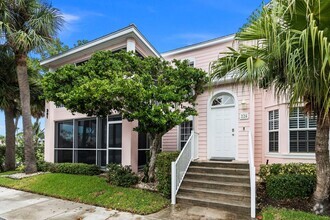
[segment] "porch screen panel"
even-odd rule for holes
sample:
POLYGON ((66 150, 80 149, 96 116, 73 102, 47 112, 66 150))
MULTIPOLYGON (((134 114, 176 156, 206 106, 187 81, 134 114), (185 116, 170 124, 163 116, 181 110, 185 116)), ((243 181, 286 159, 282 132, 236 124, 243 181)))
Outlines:
POLYGON ((55 156, 54 160, 56 163, 71 162, 73 161, 73 139, 74 135, 73 128, 73 122, 74 121, 70 120, 68 121, 56 122, 55 125, 56 126, 55 131, 55 156))
POLYGON ((147 163, 149 155, 150 149, 150 139, 149 135, 143 133, 139 133, 138 136, 138 166, 141 168, 147 163))
POLYGON ((108 163, 116 163, 120 164, 122 160, 122 126, 121 117, 119 116, 112 116, 114 117, 109 117, 108 121, 108 163))

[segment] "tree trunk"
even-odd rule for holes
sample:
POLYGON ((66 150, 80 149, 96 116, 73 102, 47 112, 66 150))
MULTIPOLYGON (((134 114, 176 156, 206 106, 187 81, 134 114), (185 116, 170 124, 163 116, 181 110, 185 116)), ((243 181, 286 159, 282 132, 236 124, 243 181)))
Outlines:
POLYGON ((316 159, 316 166, 317 182, 316 189, 314 193, 315 204, 314 209, 315 213, 318 214, 329 213, 329 201, 330 175, 329 149, 329 116, 324 121, 324 114, 319 114, 317 120, 316 143, 315 149, 316 159))
POLYGON ((150 148, 150 157, 149 168, 148 175, 150 183, 155 181, 155 169, 156 157, 160 150, 162 134, 157 134, 152 140, 152 144, 150 148))
POLYGON ((10 109, 6 109, 4 110, 5 116, 5 121, 6 137, 5 141, 6 145, 5 162, 5 170, 7 171, 11 170, 15 170, 16 161, 15 160, 15 135, 14 112, 10 109))
POLYGON ((21 107, 22 111, 23 127, 24 144, 25 162, 25 173, 32 173, 37 172, 36 160, 33 143, 33 135, 31 118, 30 97, 30 91, 27 70, 27 54, 16 54, 17 69, 17 73, 18 81, 20 92, 21 107))

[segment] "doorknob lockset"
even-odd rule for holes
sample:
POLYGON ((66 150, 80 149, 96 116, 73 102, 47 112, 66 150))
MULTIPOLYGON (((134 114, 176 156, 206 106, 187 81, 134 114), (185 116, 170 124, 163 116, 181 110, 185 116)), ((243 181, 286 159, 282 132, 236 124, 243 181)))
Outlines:
POLYGON ((234 128, 232 128, 232 132, 234 132, 234 128))

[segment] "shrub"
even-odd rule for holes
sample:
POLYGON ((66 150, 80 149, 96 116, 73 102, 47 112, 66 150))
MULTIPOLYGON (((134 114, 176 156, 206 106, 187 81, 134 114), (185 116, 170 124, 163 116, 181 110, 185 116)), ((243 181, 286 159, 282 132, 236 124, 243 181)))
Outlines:
POLYGON ((0 146, 0 172, 3 172, 4 170, 5 156, 5 148, 4 146, 0 146))
POLYGON ((108 182, 111 184, 116 186, 129 187, 138 183, 138 176, 131 170, 130 166, 123 166, 119 164, 110 164, 107 166, 108 170, 108 182))
POLYGON ((37 169, 38 171, 47 172, 56 172, 56 164, 44 161, 37 161, 37 169))
POLYGON ((311 196, 313 192, 316 185, 316 177, 313 175, 291 174, 282 174, 280 175, 273 175, 268 177, 266 181, 266 190, 267 194, 270 198, 277 199, 281 199, 302 198, 311 196))
POLYGON ((156 178, 158 182, 157 188, 160 193, 167 197, 170 197, 171 193, 171 162, 176 160, 179 154, 179 152, 163 152, 159 154, 158 155, 156 159, 156 178))
POLYGON ((75 174, 86 175, 97 175, 101 173, 101 172, 100 168, 96 165, 93 165, 81 163, 57 163, 53 165, 55 166, 53 167, 51 166, 49 167, 54 170, 49 170, 52 172, 59 173, 75 174))
POLYGON ((315 164, 299 163, 288 163, 286 164, 279 164, 261 165, 259 173, 259 177, 260 177, 262 181, 266 181, 268 177, 275 175, 292 174, 299 174, 303 175, 316 176, 316 168, 315 164))

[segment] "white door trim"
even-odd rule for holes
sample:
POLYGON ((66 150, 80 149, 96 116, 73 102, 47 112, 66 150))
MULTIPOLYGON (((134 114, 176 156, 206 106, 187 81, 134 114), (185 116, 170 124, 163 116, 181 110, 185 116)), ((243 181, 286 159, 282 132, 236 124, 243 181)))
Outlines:
POLYGON ((211 111, 212 107, 211 103, 214 97, 222 93, 226 93, 231 95, 234 97, 235 103, 234 112, 236 117, 235 124, 236 122, 235 131, 235 141, 236 145, 235 152, 235 160, 237 160, 238 156, 238 133, 239 135, 238 126, 238 111, 239 103, 236 94, 229 90, 226 90, 220 89, 210 93, 207 104, 207 158, 208 160, 211 159, 212 155, 211 154, 211 150, 212 146, 210 146, 211 138, 211 133, 209 130, 211 126, 211 111))

